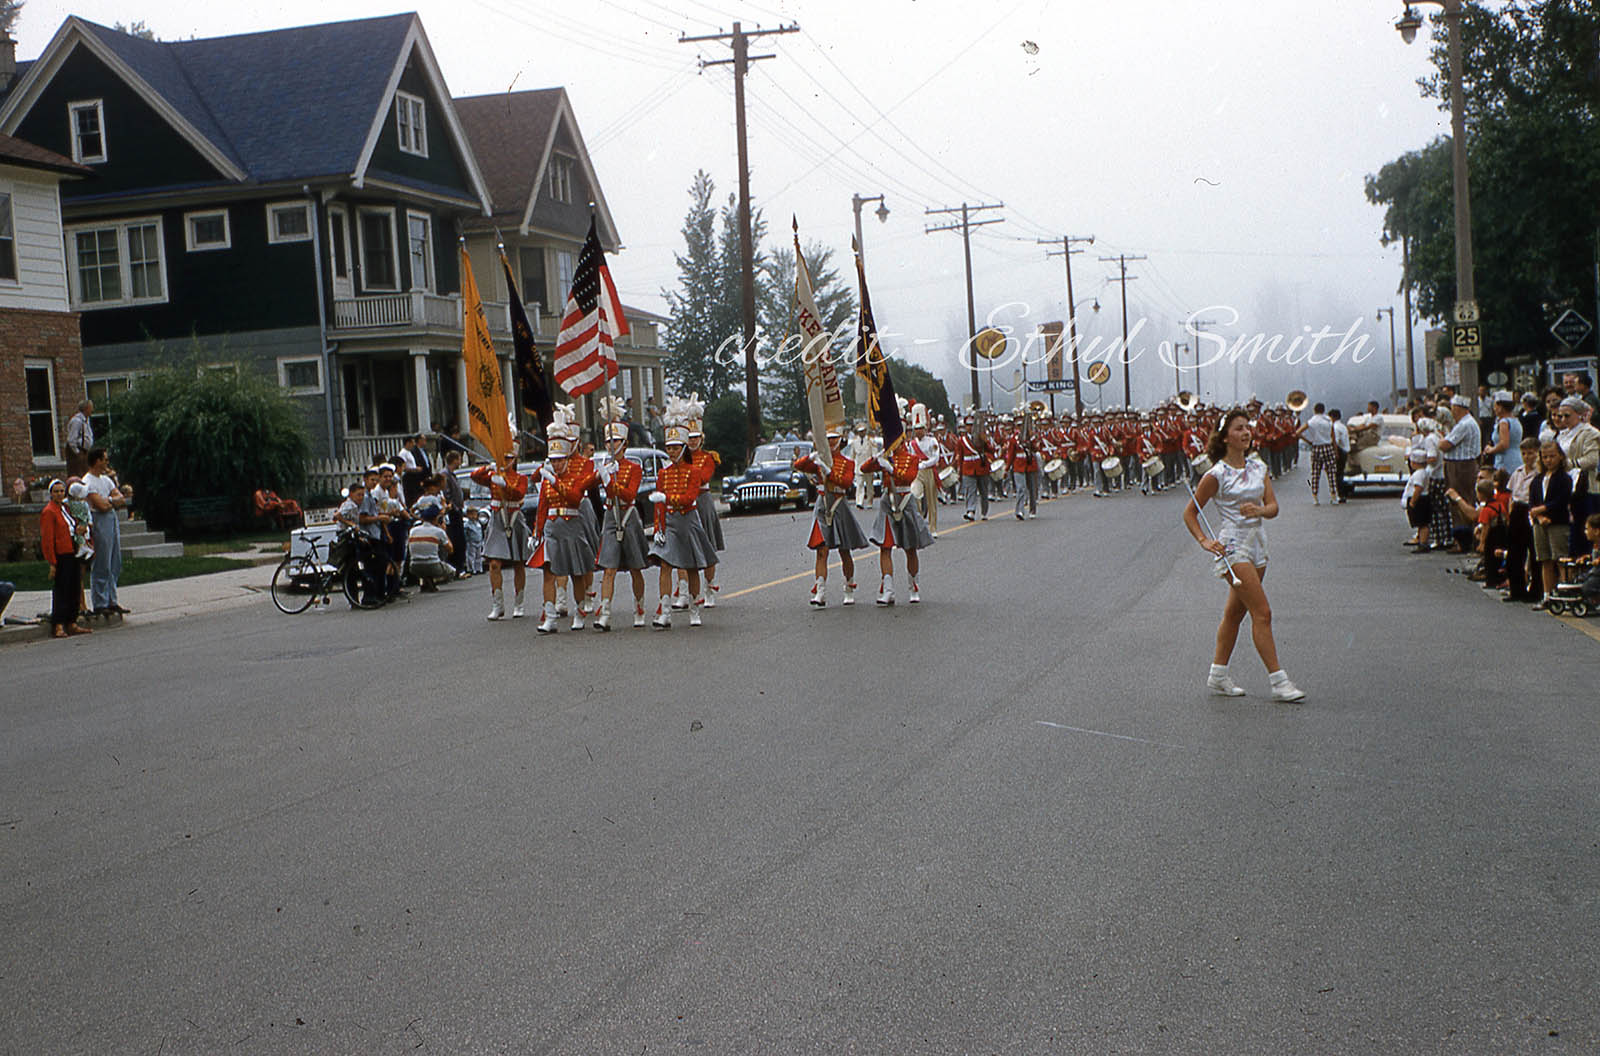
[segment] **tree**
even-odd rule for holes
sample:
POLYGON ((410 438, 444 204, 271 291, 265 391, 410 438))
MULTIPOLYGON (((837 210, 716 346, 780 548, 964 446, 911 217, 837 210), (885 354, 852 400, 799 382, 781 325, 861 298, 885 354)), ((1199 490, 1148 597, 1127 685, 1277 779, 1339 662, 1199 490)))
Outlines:
MULTIPOLYGON (((1548 354, 1553 344, 1547 328, 1566 307, 1593 305, 1597 228, 1600 224, 1600 46, 1592 0, 1514 0, 1495 10, 1468 3, 1463 24, 1465 109, 1472 200, 1475 285, 1484 320, 1487 361, 1548 354)), ((1440 139, 1387 165, 1367 181, 1368 199, 1386 207, 1384 243, 1406 238, 1411 253, 1410 281, 1421 316, 1438 322, 1447 319, 1455 298, 1453 189, 1449 139, 1440 139)), ((1423 94, 1448 107, 1448 54, 1436 19, 1434 75, 1419 82, 1423 94)))
POLYGON ((0 36, 10 36, 24 5, 24 0, 0 0, 0 36))
POLYGON ((142 19, 126 25, 120 21, 115 23, 112 28, 116 31, 149 41, 159 40, 154 33, 142 19))
MULTIPOLYGON (((761 353, 768 364, 763 373, 763 415, 767 420, 809 422, 809 413, 803 363, 794 322, 795 260, 793 248, 780 248, 768 257, 762 277, 757 325, 762 336, 761 353)), ((811 242, 803 248, 811 278, 816 305, 824 326, 832 333, 850 333, 847 328, 856 311, 854 294, 831 264, 832 249, 811 242)), ((850 386, 849 346, 836 341, 829 347, 840 373, 840 383, 848 391, 850 386)))
POLYGON ((888 356, 887 361, 891 378, 897 395, 918 403, 928 404, 930 415, 944 415, 947 422, 953 422, 953 413, 944 383, 925 369, 894 356, 888 356))
POLYGON ((137 378, 132 387, 112 400, 113 430, 107 442, 123 479, 137 486, 139 507, 153 527, 179 527, 181 500, 219 496, 229 499, 240 524, 248 518, 254 489, 264 486, 291 495, 302 487, 310 443, 300 409, 272 379, 240 363, 222 370, 194 355, 137 378))

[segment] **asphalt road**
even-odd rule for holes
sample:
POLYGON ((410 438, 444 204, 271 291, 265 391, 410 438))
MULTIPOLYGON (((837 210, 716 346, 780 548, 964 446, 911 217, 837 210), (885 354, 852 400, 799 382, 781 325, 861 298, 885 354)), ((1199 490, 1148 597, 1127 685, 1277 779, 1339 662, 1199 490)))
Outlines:
POLYGON ((960 525, 950 511, 921 577, 925 603, 876 610, 867 554, 857 607, 807 608, 807 519, 787 513, 729 520, 723 599, 702 628, 535 636, 532 619, 488 625, 482 579, 376 613, 277 614, 268 601, 212 617, 7 648, 0 677, 0 1053, 1593 1053, 1600 1045, 1600 733, 1594 693, 1600 643, 1543 615, 1492 602, 1436 558, 1404 555, 1398 503, 1386 498, 1312 509, 1302 484, 1284 482, 1267 583, 1284 663, 1310 700, 1276 707, 1246 639, 1233 665, 1246 699, 1208 697, 1202 687, 1223 590, 1178 523, 1178 496, 1046 503, 1037 521, 960 525))

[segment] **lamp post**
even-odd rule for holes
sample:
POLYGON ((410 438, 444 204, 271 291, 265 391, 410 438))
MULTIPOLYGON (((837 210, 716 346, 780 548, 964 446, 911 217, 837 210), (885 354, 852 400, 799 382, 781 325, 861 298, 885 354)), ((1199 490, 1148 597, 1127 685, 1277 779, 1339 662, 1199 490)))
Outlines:
POLYGON ((1391 410, 1396 409, 1398 405, 1397 347, 1394 314, 1395 310, 1393 306, 1377 309, 1376 319, 1381 322, 1386 312, 1389 317, 1391 344, 1391 397, 1390 406, 1391 410))
MULTIPOLYGON (((1454 192, 1455 259, 1457 293, 1455 311, 1457 321, 1477 321, 1471 235, 1470 193, 1466 148, 1462 34, 1463 0, 1415 0, 1415 3, 1432 3, 1442 8, 1447 25, 1450 72, 1450 90, 1454 192)), ((1404 13, 1394 25, 1407 45, 1414 41, 1423 21, 1411 2, 1407 2, 1404 13)), ((1461 392, 1476 392, 1478 365, 1476 360, 1461 361, 1461 392)))
MULTIPOLYGON (((862 232, 862 206, 875 200, 880 204, 874 212, 881 223, 886 223, 889 213, 883 195, 865 196, 853 193, 852 200, 857 251, 864 265, 864 242, 862 232)), ((865 409, 868 401, 867 380, 857 371, 855 377, 856 400, 865 409)))

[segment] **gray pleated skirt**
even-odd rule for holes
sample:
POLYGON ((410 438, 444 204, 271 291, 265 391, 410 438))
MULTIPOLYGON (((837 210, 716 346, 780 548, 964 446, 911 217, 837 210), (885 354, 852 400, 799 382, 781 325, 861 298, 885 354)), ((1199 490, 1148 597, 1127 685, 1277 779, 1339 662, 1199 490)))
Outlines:
POLYGON ((713 495, 708 491, 703 491, 697 496, 696 505, 698 514, 707 536, 716 552, 726 549, 719 516, 716 511, 713 495))
POLYGON ((507 529, 504 509, 496 510, 489 511, 488 524, 483 544, 483 558, 516 563, 526 562, 530 555, 531 532, 520 509, 512 512, 509 534, 507 529))
POLYGON ((601 540, 598 556, 598 563, 603 569, 642 570, 649 564, 648 555, 649 542, 645 535, 637 508, 630 505, 624 512, 620 540, 616 522, 616 512, 614 508, 607 508, 601 532, 601 540))
POLYGON ((586 534, 595 553, 599 552, 601 537, 600 522, 591 499, 586 494, 580 501, 578 506, 586 534))
POLYGON ((828 496, 823 493, 818 495, 814 509, 814 522, 807 546, 813 549, 846 549, 851 551, 867 549, 870 545, 853 514, 851 504, 847 496, 839 496, 838 504, 834 507, 830 522, 825 522, 825 512, 828 496))
POLYGON ((664 564, 681 569, 704 569, 716 563, 716 551, 697 512, 677 513, 669 511, 666 516, 665 539, 660 545, 652 542, 648 551, 648 558, 651 564, 664 564))
POLYGON ((890 496, 886 494, 880 498, 876 506, 876 514, 870 537, 872 543, 878 547, 893 546, 910 553, 932 546, 935 541, 920 512, 915 498, 909 498, 900 517, 896 519, 892 513, 890 496))
POLYGON ((542 567, 545 571, 560 577, 587 575, 594 571, 596 555, 581 517, 547 518, 544 528, 542 567))

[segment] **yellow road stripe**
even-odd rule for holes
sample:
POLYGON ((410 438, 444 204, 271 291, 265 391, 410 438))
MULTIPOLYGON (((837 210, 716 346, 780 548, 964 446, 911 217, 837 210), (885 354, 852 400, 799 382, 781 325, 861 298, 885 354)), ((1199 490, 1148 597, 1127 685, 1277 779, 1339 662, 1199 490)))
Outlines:
MULTIPOLYGON (((808 578, 814 578, 814 571, 807 571, 719 596, 726 599, 732 599, 763 590, 808 578)), ((949 535, 982 522, 972 521, 941 530, 935 538, 943 538, 949 535)), ((842 562, 836 561, 827 566, 831 570, 842 568, 842 562)), ((868 559, 872 555, 869 550, 868 559)))
POLYGON ((1600 626, 1587 619, 1563 615, 1554 617, 1560 622, 1600 642, 1600 626))

